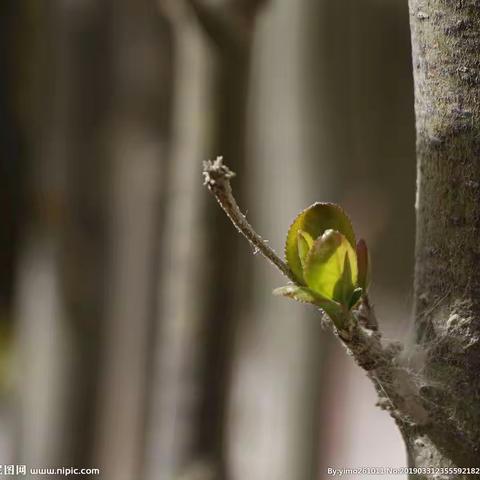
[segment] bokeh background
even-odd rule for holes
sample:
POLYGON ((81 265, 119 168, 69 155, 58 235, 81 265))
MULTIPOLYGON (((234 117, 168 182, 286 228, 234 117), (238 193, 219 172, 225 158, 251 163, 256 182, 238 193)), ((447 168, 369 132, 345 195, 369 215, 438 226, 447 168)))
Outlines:
POLYGON ((222 155, 237 175, 232 185, 252 224, 281 253, 285 234, 296 213, 315 201, 337 201, 349 212, 358 233, 369 242, 373 259, 372 297, 387 337, 402 337, 408 332, 412 285, 415 170, 413 98, 407 0, 36 0, 1 0, 0 15, 0 464, 100 467, 102 480, 322 480, 328 467, 403 466, 406 461, 401 439, 392 420, 375 406, 374 389, 329 332, 323 330, 315 309, 271 296, 272 289, 286 282, 262 258, 255 258, 202 185, 202 160, 222 155))

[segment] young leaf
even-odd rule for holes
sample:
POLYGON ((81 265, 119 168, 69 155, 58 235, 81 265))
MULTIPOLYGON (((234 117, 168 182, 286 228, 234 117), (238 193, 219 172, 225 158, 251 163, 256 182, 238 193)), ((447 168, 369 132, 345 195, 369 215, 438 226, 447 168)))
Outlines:
POLYGON ((333 297, 337 299, 341 304, 345 305, 349 305, 352 294, 354 290, 354 286, 352 278, 352 271, 351 264, 349 258, 348 252, 346 252, 344 256, 343 269, 341 273, 341 277, 337 281, 334 287, 333 293, 333 297))
POLYGON ((344 236, 353 248, 355 248, 355 235, 350 221, 347 215, 339 206, 329 203, 315 203, 300 213, 293 222, 288 232, 285 249, 286 260, 298 283, 305 285, 306 283, 304 276, 302 262, 299 250, 299 245, 298 235, 301 230, 306 233, 314 240, 321 236, 326 230, 331 229, 338 231, 344 236))
POLYGON ((353 292, 354 286, 357 282, 357 263, 355 253, 350 243, 342 233, 332 230, 328 230, 319 238, 317 238, 306 259, 304 271, 305 279, 308 287, 316 293, 334 301, 347 305, 353 292))
POLYGON ((314 240, 310 235, 310 234, 302 230, 299 230, 297 239, 298 247, 298 253, 300 260, 301 265, 303 270, 306 257, 312 246, 313 246, 314 240))
POLYGON ((295 285, 289 285, 277 288, 273 292, 274 295, 287 297, 303 303, 309 303, 317 306, 321 308, 337 323, 336 319, 340 318, 342 314, 342 310, 341 305, 334 301, 322 297, 306 287, 303 287, 295 285))
POLYGON ((365 241, 366 240, 360 239, 357 244, 356 249, 358 268, 358 285, 366 292, 370 284, 371 270, 371 265, 369 252, 365 241))
POLYGON ((307 303, 316 304, 316 297, 314 293, 306 287, 302 287, 295 285, 287 285, 287 286, 276 288, 273 292, 274 295, 287 297, 303 303, 307 303))

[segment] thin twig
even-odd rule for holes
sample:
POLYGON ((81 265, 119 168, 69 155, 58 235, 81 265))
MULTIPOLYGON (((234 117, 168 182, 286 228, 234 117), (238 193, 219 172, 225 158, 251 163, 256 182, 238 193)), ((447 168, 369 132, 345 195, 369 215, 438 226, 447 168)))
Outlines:
POLYGON ((230 181, 235 175, 227 166, 223 164, 223 157, 217 157, 216 161, 208 161, 204 162, 203 174, 205 179, 204 183, 208 188, 238 231, 246 238, 253 247, 255 251, 259 251, 263 256, 279 269, 281 273, 294 282, 296 282, 294 275, 288 266, 273 250, 262 237, 258 235, 242 213, 232 193, 230 181))

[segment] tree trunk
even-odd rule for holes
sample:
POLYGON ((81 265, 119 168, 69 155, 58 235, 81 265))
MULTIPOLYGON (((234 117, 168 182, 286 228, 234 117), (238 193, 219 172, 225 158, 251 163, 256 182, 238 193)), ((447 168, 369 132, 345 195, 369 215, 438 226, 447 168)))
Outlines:
MULTIPOLYGON (((480 55, 480 3, 476 0, 451 1, 441 0, 410 0, 416 111, 418 168, 416 269, 415 282, 415 344, 409 351, 411 364, 421 363, 422 373, 420 397, 431 406, 429 421, 424 427, 403 427, 411 466, 423 467, 480 466, 480 288, 480 249, 478 239, 480 227, 480 55)), ((464 478, 463 474, 447 475, 440 478, 464 478)))

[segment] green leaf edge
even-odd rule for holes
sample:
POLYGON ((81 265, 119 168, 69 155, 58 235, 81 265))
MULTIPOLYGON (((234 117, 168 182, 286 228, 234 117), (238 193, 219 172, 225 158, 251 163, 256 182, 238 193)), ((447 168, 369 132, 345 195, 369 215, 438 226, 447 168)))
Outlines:
POLYGON ((319 295, 315 292, 306 287, 295 285, 287 285, 282 287, 276 288, 273 292, 274 295, 287 297, 302 303, 308 303, 322 308, 332 319, 342 313, 342 306, 338 303, 332 300, 330 300, 319 295))

